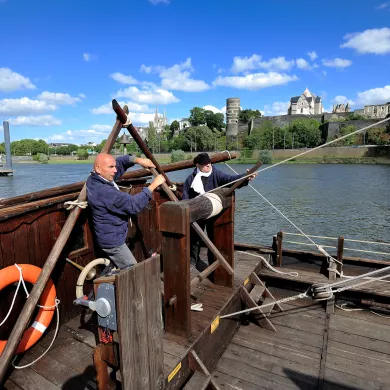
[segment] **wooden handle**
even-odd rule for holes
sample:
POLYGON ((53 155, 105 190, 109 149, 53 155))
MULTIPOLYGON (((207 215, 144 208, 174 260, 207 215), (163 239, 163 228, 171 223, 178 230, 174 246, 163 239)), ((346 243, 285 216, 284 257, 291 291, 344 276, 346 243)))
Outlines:
MULTIPOLYGON (((247 180, 249 180, 248 178, 244 178, 234 183, 234 185, 228 189, 230 190, 228 192, 227 190, 227 195, 233 192, 234 191, 247 180)), ((262 165, 262 162, 260 161, 248 171, 247 175, 255 173, 260 166, 262 165)))

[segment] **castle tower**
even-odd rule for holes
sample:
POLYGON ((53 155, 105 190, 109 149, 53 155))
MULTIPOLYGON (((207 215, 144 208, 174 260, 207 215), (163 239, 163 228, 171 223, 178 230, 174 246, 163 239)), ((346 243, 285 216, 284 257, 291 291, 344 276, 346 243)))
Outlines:
POLYGON ((240 109, 240 98, 229 98, 227 99, 226 110, 226 133, 227 139, 232 137, 236 137, 238 133, 238 120, 240 109))

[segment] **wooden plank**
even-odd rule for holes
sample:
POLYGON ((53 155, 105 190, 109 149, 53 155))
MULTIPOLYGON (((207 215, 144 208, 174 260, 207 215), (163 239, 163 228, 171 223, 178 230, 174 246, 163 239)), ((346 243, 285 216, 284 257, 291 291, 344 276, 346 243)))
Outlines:
POLYGON ((262 342, 258 342, 254 343, 253 340, 249 339, 244 336, 241 336, 239 331, 232 340, 232 344, 241 346, 251 351, 255 351, 264 353, 272 356, 277 357, 301 364, 319 368, 320 366, 320 360, 321 356, 308 352, 303 351, 300 349, 295 349, 287 347, 272 343, 262 342))
POLYGON ((235 360, 239 359, 240 361, 244 360, 255 367, 259 367, 264 370, 281 375, 288 376, 285 369, 307 375, 311 378, 308 383, 317 383, 319 362, 317 366, 313 365, 311 360, 305 359, 308 363, 306 364, 300 363, 289 359, 290 356, 286 356, 280 357, 268 354, 245 346, 239 345, 233 342, 228 347, 224 355, 226 357, 232 358, 235 360))
MULTIPOLYGON (((210 237, 214 244, 231 268, 234 269, 234 218, 235 206, 234 195, 232 195, 231 206, 224 210, 216 217, 212 219, 213 228, 210 237)), ((234 274, 229 274, 224 267, 220 266, 214 272, 214 282, 216 285, 220 285, 228 287, 233 287, 234 279, 234 274)))
MULTIPOLYGON (((72 389, 83 390, 85 389, 86 385, 94 376, 94 369, 91 360, 85 371, 85 376, 67 365, 57 360, 48 354, 47 354, 30 367, 35 371, 35 372, 45 378, 52 383, 62 388, 67 388, 67 386, 72 386, 72 389)), ((46 348, 45 348, 38 344, 28 351, 17 364, 20 366, 28 364, 38 358, 45 352, 46 348)))
MULTIPOLYGON (((169 221, 171 223, 165 227, 160 227, 162 230, 162 257, 164 272, 164 297, 165 319, 165 331, 189 338, 191 335, 191 313, 190 268, 190 235, 189 208, 175 207, 173 212, 169 206, 170 201, 160 206, 161 219, 169 221), (176 295, 176 302, 172 305, 168 302, 176 295), (171 233, 172 229, 174 231, 181 231, 178 233, 171 233)), ((179 206, 175 202, 174 206, 179 206)))
POLYGON ((266 287, 259 285, 255 285, 253 289, 250 291, 250 295, 254 301, 254 302, 258 304, 258 303, 262 297, 264 292, 266 289, 266 287))
POLYGON ((243 361, 235 360, 228 358, 223 355, 217 365, 215 371, 230 375, 238 379, 244 380, 255 385, 258 384, 269 389, 278 389, 311 390, 317 388, 312 384, 302 382, 297 379, 298 376, 289 378, 289 377, 277 375, 253 366, 243 361))
POLYGON ((23 390, 23 389, 9 379, 4 383, 4 389, 7 390, 23 390))
POLYGON ((324 389, 333 389, 339 386, 344 389, 353 390, 362 390, 360 389, 369 390, 382 390, 387 388, 382 383, 368 379, 363 378, 359 377, 353 375, 348 372, 344 372, 340 371, 327 367, 326 366, 325 376, 325 380, 324 389))
POLYGON ((328 348, 328 338, 329 332, 330 314, 327 314, 326 318, 324 334, 323 341, 323 346, 322 350, 323 352, 321 358, 320 364, 319 379, 318 389, 320 390, 324 390, 325 386, 325 371, 327 358, 328 352, 327 354, 328 348))
POLYGON ((358 319, 348 317, 336 316, 332 316, 330 323, 330 329, 342 331, 361 336, 367 336, 372 339, 379 340, 389 343, 390 341, 390 333, 389 331, 390 327, 382 324, 377 323, 373 323, 367 324, 369 322, 358 319), (369 324, 369 328, 367 327, 369 324))
POLYGON ((144 282, 146 285, 146 292, 145 296, 146 306, 146 316, 147 320, 145 332, 147 333, 148 344, 147 344, 149 360, 149 380, 151 389, 162 389, 164 384, 163 353, 163 328, 161 298, 160 269, 160 255, 151 258, 143 262, 144 268, 144 282))
POLYGON ((215 371, 213 374, 214 379, 215 379, 220 386, 221 388, 225 389, 250 390, 265 390, 266 388, 267 387, 263 387, 259 384, 255 385, 244 380, 239 379, 219 371, 215 371))
POLYGON ((41 389, 50 390, 58 390, 61 388, 54 384, 30 368, 28 368, 21 370, 14 370, 11 376, 12 377, 12 381, 23 389, 28 390, 43 390, 41 389))
POLYGON ((193 374, 193 375, 183 389, 184 390, 206 390, 209 385, 211 377, 208 376, 198 371, 193 374))
POLYGON ((120 337, 121 376, 124 389, 134 388, 145 389, 151 389, 150 385, 149 371, 148 334, 144 331, 147 325, 146 300, 146 293, 145 288, 148 283, 145 279, 144 266, 144 262, 137 264, 128 270, 123 272, 116 276, 116 302, 118 326, 118 332, 120 337))

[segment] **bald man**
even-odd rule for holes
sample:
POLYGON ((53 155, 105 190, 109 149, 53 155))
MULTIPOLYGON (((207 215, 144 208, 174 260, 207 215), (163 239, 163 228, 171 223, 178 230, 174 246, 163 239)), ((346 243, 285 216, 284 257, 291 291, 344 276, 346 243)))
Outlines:
POLYGON ((94 164, 93 171, 86 182, 88 203, 92 214, 93 224, 97 242, 100 247, 117 268, 122 269, 126 268, 136 263, 136 260, 125 242, 127 237, 129 218, 143 210, 147 205, 152 197, 152 193, 157 187, 165 182, 165 178, 161 175, 157 176, 149 186, 144 188, 141 192, 135 195, 130 195, 124 192, 120 191, 115 181, 129 168, 137 164, 145 168, 153 168, 156 166, 148 159, 138 158, 131 155, 122 156, 116 159, 111 155, 104 153, 100 153, 96 158, 94 164))

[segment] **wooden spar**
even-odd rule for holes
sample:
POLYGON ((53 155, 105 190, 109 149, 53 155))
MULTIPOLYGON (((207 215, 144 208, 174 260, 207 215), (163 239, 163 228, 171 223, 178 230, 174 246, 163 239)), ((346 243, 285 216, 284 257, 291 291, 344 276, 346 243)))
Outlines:
MULTIPOLYGON (((166 181, 166 184, 170 187, 172 187, 172 184, 169 179, 156 160, 151 152, 138 133, 135 127, 131 123, 127 128, 131 135, 135 141, 147 158, 151 160, 156 167, 158 173, 163 175, 166 181)), ((127 119, 127 116, 118 103, 114 98, 112 104, 113 109, 122 123, 126 123, 127 119)), ((167 195, 170 196, 168 192, 167 191, 167 195)))
MULTIPOLYGON (((85 183, 84 181, 78 182, 62 186, 59 186, 44 190, 30 193, 15 197, 3 199, 0 200, 0 209, 6 207, 18 204, 26 203, 39 200, 80 191, 85 183)), ((169 164, 159 165, 165 172, 170 172, 188 168, 194 167, 193 159, 169 164)), ((124 173, 117 182, 125 180, 142 178, 150 175, 150 170, 142 168, 124 173)), ((216 163, 226 161, 230 159, 228 152, 221 152, 210 156, 212 163, 216 163)), ((231 159, 235 159, 238 155, 234 152, 230 152, 231 159)))
MULTIPOLYGON (((171 201, 177 202, 178 199, 171 189, 172 184, 171 183, 150 151, 145 143, 139 135, 135 127, 131 124, 128 129, 137 144, 144 153, 146 157, 152 161, 157 169, 151 168, 152 175, 156 176, 161 172, 167 180, 166 183, 163 183, 162 187, 171 201)), ((196 222, 192 222, 192 226, 199 236, 214 255, 219 262, 225 269, 228 273, 230 275, 234 274, 234 270, 224 258, 220 252, 215 246, 205 233, 196 222)), ((114 111, 115 111, 119 119, 123 121, 124 124, 127 120, 127 116, 114 98, 112 102, 114 111)))
MULTIPOLYGON (((232 187, 229 188, 229 192, 226 195, 233 193, 234 191, 246 181, 249 179, 247 178, 242 178, 242 179, 233 184, 232 187)), ((247 175, 255 173, 257 170, 262 164, 262 162, 260 161, 256 163, 256 165, 251 168, 247 173, 247 175)))
MULTIPOLYGON (((61 253, 81 212, 80 207, 75 207, 70 213, 63 228, 44 265, 37 281, 34 286, 10 335, 1 356, 0 363, 0 384, 6 373, 7 369, 35 309, 41 295, 47 283, 61 253)), ((109 153, 113 146, 122 128, 122 122, 117 119, 102 152, 109 153)), ((81 202, 86 200, 86 185, 84 185, 78 197, 77 201, 81 202)))

